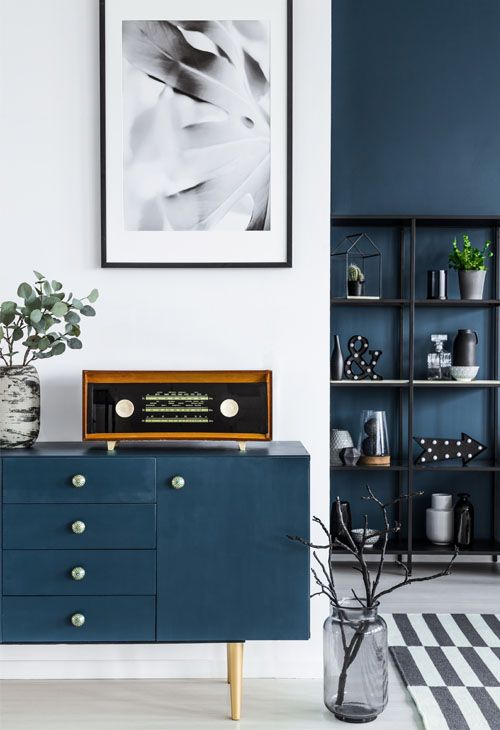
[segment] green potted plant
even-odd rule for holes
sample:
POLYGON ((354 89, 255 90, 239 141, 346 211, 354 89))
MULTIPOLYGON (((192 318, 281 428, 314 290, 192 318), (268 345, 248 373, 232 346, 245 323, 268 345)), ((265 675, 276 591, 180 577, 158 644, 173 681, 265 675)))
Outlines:
POLYGON ((494 254, 489 250, 491 243, 487 240, 482 250, 473 246, 468 235, 463 233, 463 247, 461 251, 458 246, 456 237, 452 245, 452 251, 449 256, 449 267, 458 271, 460 295, 462 299, 479 300, 483 298, 483 294, 485 279, 487 271, 485 263, 487 258, 491 258, 494 254))
POLYGON ((362 295, 365 278, 364 274, 360 267, 355 264, 351 264, 348 268, 348 296, 358 297, 362 295))
POLYGON ((39 375, 32 362, 63 354, 68 349, 82 349, 80 318, 96 316, 92 305, 98 298, 98 289, 93 289, 88 296, 80 300, 71 293, 65 294, 61 282, 50 280, 35 270, 36 282, 32 285, 24 282, 19 285, 17 292, 20 302, 8 300, 0 303, 0 448, 28 447, 33 445, 38 437, 40 424, 40 394, 39 375))

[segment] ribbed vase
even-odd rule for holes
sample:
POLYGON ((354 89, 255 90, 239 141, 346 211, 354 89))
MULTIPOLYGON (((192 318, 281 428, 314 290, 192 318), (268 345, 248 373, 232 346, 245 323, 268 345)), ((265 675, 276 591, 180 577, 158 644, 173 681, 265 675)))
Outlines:
POLYGON ((20 448, 32 446, 38 438, 40 427, 40 386, 38 373, 35 367, 30 365, 23 367, 0 367, 0 448, 20 448))

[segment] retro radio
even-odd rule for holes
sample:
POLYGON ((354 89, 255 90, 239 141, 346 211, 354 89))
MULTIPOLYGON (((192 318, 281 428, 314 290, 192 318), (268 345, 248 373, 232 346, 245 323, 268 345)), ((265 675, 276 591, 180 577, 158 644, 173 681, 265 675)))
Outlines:
POLYGON ((120 440, 203 439, 239 441, 242 449, 247 440, 272 440, 272 371, 83 371, 83 440, 107 440, 109 449, 113 449, 120 440))

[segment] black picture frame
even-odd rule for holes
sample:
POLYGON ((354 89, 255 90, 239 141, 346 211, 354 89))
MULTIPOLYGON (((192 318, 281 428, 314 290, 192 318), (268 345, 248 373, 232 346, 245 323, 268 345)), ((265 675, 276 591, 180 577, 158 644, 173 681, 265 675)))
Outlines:
POLYGON ((100 74, 100 221, 101 243, 101 268, 292 268, 292 212, 293 190, 292 168, 293 164, 293 0, 286 0, 287 20, 286 36, 287 40, 286 59, 287 68, 286 91, 286 108, 287 112, 286 129, 287 138, 286 147, 286 215, 285 219, 286 231, 286 260, 276 262, 114 262, 107 261, 107 216, 106 181, 106 45, 105 33, 106 0, 99 0, 99 52, 100 74))

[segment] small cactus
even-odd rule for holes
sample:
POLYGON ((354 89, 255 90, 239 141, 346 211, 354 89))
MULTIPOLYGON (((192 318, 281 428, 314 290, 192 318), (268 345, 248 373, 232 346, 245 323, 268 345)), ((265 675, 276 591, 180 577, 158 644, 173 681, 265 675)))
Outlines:
POLYGON ((362 283, 365 281, 365 277, 360 267, 354 264, 350 264, 348 268, 348 281, 353 282, 357 282, 362 283))

